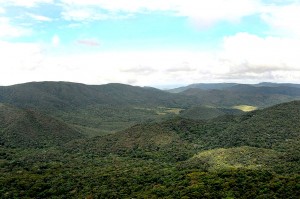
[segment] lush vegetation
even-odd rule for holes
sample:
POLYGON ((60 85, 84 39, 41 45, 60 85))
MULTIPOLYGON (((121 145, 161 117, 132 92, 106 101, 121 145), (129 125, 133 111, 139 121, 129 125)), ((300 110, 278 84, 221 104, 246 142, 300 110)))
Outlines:
POLYGON ((186 96, 169 94, 149 88, 138 88, 116 84, 100 87, 96 86, 74 85, 70 83, 55 83, 54 87, 47 84, 32 83, 23 91, 23 85, 17 85, 11 92, 7 87, 4 95, 0 95, 0 136, 0 198, 205 198, 300 198, 300 101, 295 101, 245 113, 225 107, 219 108, 204 106, 184 100, 186 96), (81 92, 81 96, 69 96, 64 92, 73 91, 81 92), (31 90, 39 91, 40 96, 28 95, 31 90), (120 88, 128 90, 115 97, 120 88), (137 96, 149 91, 152 95, 137 96), (160 99, 154 93, 164 93, 160 99), (186 103, 180 104, 182 100, 186 103))
POLYGON ((81 133, 64 122, 54 118, 41 113, 35 111, 22 109, 14 107, 8 105, 0 104, 0 131, 1 135, 0 140, 0 145, 8 147, 36 147, 41 148, 45 147, 62 145, 74 139, 84 138, 81 133))
POLYGON ((240 114, 245 110, 240 110, 242 109, 236 107, 230 108, 221 108, 209 106, 195 106, 183 111, 182 110, 180 116, 184 118, 198 120, 203 120, 212 119, 220 116, 229 115, 236 115, 240 114))
POLYGON ((277 104, 291 101, 300 99, 300 88, 283 86, 279 87, 258 87, 247 85, 237 85, 221 90, 216 89, 210 90, 203 90, 196 88, 191 88, 180 93, 191 97, 195 97, 200 100, 202 105, 208 105, 220 107, 230 107, 240 105, 246 105, 253 106, 261 108, 269 107, 269 106, 277 104))
POLYGON ((125 129, 139 123, 173 117, 183 111, 182 117, 190 119, 209 119, 226 114, 235 114, 236 112, 230 109, 235 106, 242 105, 253 106, 259 108, 268 107, 275 104, 300 99, 300 88, 295 85, 284 84, 276 85, 266 83, 259 85, 217 84, 198 84, 189 86, 180 93, 171 93, 148 87, 137 87, 120 84, 94 85, 88 85, 66 82, 33 82, 29 83, 3 87, 0 86, 0 103, 5 103, 18 107, 36 110, 60 119, 70 124, 88 136, 94 136, 108 134, 125 129), (206 107, 217 107, 213 109, 207 110, 206 107))
POLYGON ((57 150, 51 149, 43 152, 32 150, 24 151, 10 150, 5 152, 5 160, 1 160, 0 192, 1 198, 116 198, 298 198, 300 195, 299 183, 300 179, 299 175, 281 175, 265 169, 255 169, 235 168, 213 171, 207 171, 206 167, 189 168, 181 162, 173 164, 152 160, 145 160, 138 158, 118 157, 120 156, 111 155, 104 157, 94 157, 87 154, 83 155, 75 154, 67 154, 57 150))

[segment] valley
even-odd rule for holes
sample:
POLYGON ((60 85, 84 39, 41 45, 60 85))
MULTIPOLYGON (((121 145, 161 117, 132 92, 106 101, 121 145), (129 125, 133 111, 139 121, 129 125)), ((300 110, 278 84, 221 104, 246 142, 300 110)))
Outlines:
POLYGON ((122 84, 88 85, 66 82, 34 82, 12 86, 0 87, 0 173, 0 198, 300 198, 300 91, 298 85, 265 83, 254 85, 226 84, 209 84, 179 88, 173 92, 146 87, 136 87, 122 84))

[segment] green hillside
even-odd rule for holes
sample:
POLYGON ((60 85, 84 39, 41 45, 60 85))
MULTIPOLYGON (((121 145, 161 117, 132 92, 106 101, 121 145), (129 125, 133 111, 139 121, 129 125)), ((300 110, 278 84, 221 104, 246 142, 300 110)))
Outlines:
POLYGON ((1 92, 0 115, 0 192, 0 198, 159 198, 300 198, 300 101, 287 102, 263 109, 262 107, 284 100, 290 100, 297 97, 297 89, 284 90, 278 88, 264 91, 265 87, 254 88, 246 86, 237 86, 232 89, 199 91, 209 97, 198 98, 199 90, 190 90, 183 94, 171 94, 151 88, 134 87, 117 84, 98 86, 91 86, 69 83, 49 83, 32 83, 21 88, 9 87, 1 87, 6 93, 1 92), (244 112, 226 107, 231 103, 242 109, 254 104, 260 104, 260 109, 248 112, 244 112), (213 104, 224 104, 221 106, 202 106, 207 100, 213 104), (247 97, 252 97, 253 102, 248 105, 247 97))
POLYGON ((192 157, 196 153, 202 151, 220 148, 229 148, 246 146, 267 149, 271 149, 279 153, 284 153, 284 161, 290 161, 290 165, 295 171, 299 171, 298 163, 300 154, 297 146, 300 136, 299 132, 300 127, 298 122, 300 119, 300 101, 290 102, 291 103, 281 104, 267 109, 252 112, 239 116, 223 116, 212 120, 204 121, 198 121, 176 118, 160 123, 152 123, 137 125, 124 131, 111 135, 91 139, 74 143, 71 143, 69 150, 75 152, 82 150, 88 153, 103 156, 111 153, 123 156, 138 157, 146 159, 157 159, 174 162, 180 160, 186 160, 192 157))
POLYGON ((243 113, 243 111, 241 111, 238 109, 234 109, 234 106, 233 109, 227 108, 218 108, 206 106, 195 106, 181 112, 180 115, 181 117, 189 119, 201 120, 204 119, 210 119, 225 115, 235 115, 243 113))
POLYGON ((168 92, 173 93, 179 93, 185 91, 189 89, 198 88, 196 89, 207 90, 216 90, 214 89, 221 90, 227 88, 229 88, 233 86, 238 85, 237 83, 201 83, 197 84, 193 84, 181 87, 168 90, 168 92))
POLYGON ((92 85, 88 85, 66 82, 33 82, 31 83, 21 84, 12 86, 0 87, 0 103, 7 103, 19 107, 33 109, 59 118, 68 123, 73 125, 86 134, 92 136, 110 133, 125 129, 135 124, 146 121, 177 115, 167 110, 171 108, 184 108, 189 106, 195 102, 195 98, 188 98, 185 96, 173 94, 152 88, 137 87, 121 84, 92 85))
POLYGON ((195 119, 207 119, 226 114, 235 114, 235 111, 226 111, 233 107, 243 105, 252 106, 260 108, 268 107, 275 104, 291 101, 300 98, 300 89, 289 85, 267 87, 262 85, 258 86, 231 84, 210 84, 204 85, 206 90, 200 90, 196 88, 186 90, 178 94, 175 94, 148 87, 139 87, 121 84, 89 85, 67 82, 33 82, 29 83, 10 86, 0 87, 0 103, 7 103, 17 107, 33 109, 60 119, 68 123, 89 136, 103 135, 112 133, 123 130, 139 123, 156 120, 161 120, 176 116, 179 112, 179 110, 183 111, 182 116, 186 118, 195 119), (217 107, 221 107, 225 109, 198 110, 202 106, 217 107), (220 90, 210 90, 217 87, 220 90))
POLYGON ((0 101, 4 103, 9 103, 17 106, 43 109, 51 111, 64 110, 70 110, 97 104, 97 105, 126 106, 163 106, 172 107, 181 106, 192 101, 181 96, 168 93, 154 88, 138 87, 122 84, 90 85, 67 82, 32 82, 29 83, 3 87, 0 87, 0 101))
POLYGON ((60 146, 45 149, 31 148, 22 148, 6 146, 0 146, 0 170, 3 175, 0 178, 0 193, 3 198, 47 198, 51 197, 64 198, 299 198, 300 194, 299 145, 299 131, 298 127, 300 102, 291 102, 237 116, 227 115, 205 121, 199 121, 184 119, 179 117, 164 121, 136 125, 124 131, 115 134, 98 137, 74 140, 60 146))
POLYGON ((240 105, 248 105, 257 107, 262 108, 268 107, 277 104, 287 102, 300 99, 300 88, 288 87, 258 87, 247 85, 237 85, 232 87, 221 90, 204 90, 193 88, 186 90, 180 93, 192 97, 197 97, 200 102, 203 105, 222 107, 230 107, 240 105))
POLYGON ((280 165, 285 164, 285 161, 281 158, 284 154, 274 150, 262 148, 257 148, 253 147, 243 146, 244 147, 224 148, 220 148, 209 150, 203 151, 195 155, 184 163, 185 166, 194 167, 199 167, 199 163, 206 166, 205 167, 207 170, 212 171, 228 169, 237 169, 241 168, 253 170, 269 170, 276 169, 273 167, 280 165))
POLYGON ((1 146, 10 147, 49 147, 62 145, 69 141, 76 139, 83 138, 82 134, 73 128, 63 122, 35 111, 16 108, 9 105, 0 104, 0 133, 1 135, 0 140, 1 146))
MULTIPOLYGON (((232 83, 195 83, 197 84, 193 84, 181 87, 168 90, 166 91, 173 93, 179 93, 187 90, 193 88, 195 88, 203 90, 220 90, 229 89, 235 86, 243 85, 244 84, 232 83)), ((285 87, 300 88, 300 84, 284 83, 280 83, 264 82, 260 82, 262 83, 254 84, 250 84, 251 86, 258 87, 285 87)))

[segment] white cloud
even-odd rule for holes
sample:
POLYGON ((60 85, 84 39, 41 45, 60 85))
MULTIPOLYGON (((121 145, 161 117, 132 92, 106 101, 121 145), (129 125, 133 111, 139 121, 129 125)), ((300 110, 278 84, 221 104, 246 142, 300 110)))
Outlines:
POLYGON ((33 7, 41 3, 53 3, 53 0, 0 0, 0 4, 5 5, 7 5, 22 6, 27 7, 33 7))
POLYGON ((60 39, 58 35, 54 35, 52 38, 51 42, 54 47, 60 46, 59 45, 60 43, 60 39))
POLYGON ((261 5, 260 0, 216 0, 204 1, 200 3, 199 1, 195 1, 189 0, 191 1, 178 1, 178 6, 176 11, 178 15, 190 17, 196 24, 196 25, 200 27, 204 27, 209 26, 220 21, 239 22, 241 18, 255 14, 257 14, 261 5))
MULTIPOLYGON (((64 17, 76 20, 85 20, 90 17, 95 18, 96 14, 104 10, 108 13, 104 17, 116 17, 116 14, 122 15, 130 13, 145 13, 155 11, 162 11, 171 13, 178 16, 188 17, 194 21, 199 26, 207 26, 220 21, 229 21, 234 22, 239 21, 242 17, 254 14, 258 12, 258 9, 261 5, 260 0, 213 0, 207 1, 185 0, 163 0, 165 1, 157 0, 126 0, 128 1, 120 0, 113 0, 109 1, 105 0, 100 0, 96 1, 92 0, 61 0, 65 5, 64 17)), ((99 17, 97 18, 104 19, 99 17)))
POLYGON ((4 85, 17 83, 29 81, 32 76, 32 74, 39 66, 43 59, 42 51, 42 47, 40 45, 31 43, 12 43, 0 41, 0 52, 1 56, 0 75, 0 84, 4 85))
POLYGON ((47 80, 52 81, 68 81, 81 82, 91 84, 100 84, 112 82, 129 83, 137 85, 150 85, 154 86, 176 84, 186 84, 198 82, 213 82, 232 81, 245 82, 272 81, 299 82, 300 74, 300 61, 297 54, 300 50, 300 41, 296 39, 290 39, 275 37, 269 37, 263 38, 246 33, 240 33, 233 36, 225 38, 223 42, 223 48, 215 52, 191 51, 181 51, 177 50, 169 51, 118 51, 69 54, 64 53, 58 54, 52 54, 51 50, 57 50, 48 45, 48 49, 37 44, 31 43, 18 43, 0 42, 1 55, 0 78, 0 84, 11 84, 29 81, 43 81, 47 80), (14 73, 14 78, 10 75, 14 73))
POLYGON ((28 16, 35 20, 43 22, 49 22, 54 21, 50 18, 45 16, 33 14, 31 13, 27 13, 28 16))
POLYGON ((220 60, 222 65, 230 67, 230 72, 254 72, 259 73, 269 71, 287 70, 286 71, 300 70, 300 60, 298 52, 300 52, 300 39, 294 39, 275 37, 269 37, 263 38, 253 35, 246 33, 239 33, 233 36, 225 37, 223 45, 223 51, 220 55, 220 60))
POLYGON ((266 22, 277 31, 282 34, 300 36, 300 3, 293 3, 288 5, 282 6, 272 6, 266 7, 264 8, 261 16, 264 21, 266 22))
POLYGON ((5 38, 9 37, 10 38, 14 37, 18 37, 31 34, 31 30, 20 27, 14 26, 10 24, 10 20, 8 18, 4 17, 0 17, 0 38, 5 38))
POLYGON ((99 39, 88 38, 86 39, 80 39, 76 41, 77 43, 78 44, 90 47, 98 47, 102 44, 97 40, 99 39))
POLYGON ((0 7, 0 14, 4 14, 6 12, 5 9, 0 7))
POLYGON ((67 20, 78 21, 82 21, 89 20, 87 21, 98 20, 104 20, 110 18, 108 15, 97 12, 98 11, 92 8, 81 8, 69 7, 64 9, 66 10, 62 12, 62 17, 67 20))

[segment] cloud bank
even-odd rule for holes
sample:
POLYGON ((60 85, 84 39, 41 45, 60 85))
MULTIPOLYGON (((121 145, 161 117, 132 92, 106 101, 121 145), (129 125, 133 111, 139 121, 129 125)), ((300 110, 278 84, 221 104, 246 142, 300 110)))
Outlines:
POLYGON ((56 1, 48 0, 26 0, 22 1, 12 0, 0 0, 0 4, 4 6, 0 7, 0 51, 1 55, 0 78, 0 84, 5 85, 30 81, 61 80, 97 84, 112 82, 131 83, 137 85, 150 85, 185 84, 200 82, 221 82, 225 81, 248 82, 269 81, 292 82, 299 82, 300 76, 300 19, 300 3, 296 1, 290 1, 283 3, 276 1, 248 0, 214 0, 202 2, 193 0, 151 0, 110 0, 60 0, 56 1), (115 19, 123 21, 143 15, 150 15, 157 12, 176 18, 187 19, 187 24, 191 22, 199 29, 195 31, 204 31, 223 22, 234 24, 242 23, 245 17, 255 17, 269 28, 257 35, 247 30, 222 35, 217 47, 212 49, 208 48, 184 49, 179 48, 169 49, 149 49, 137 50, 133 49, 117 50, 101 50, 102 38, 90 37, 83 34, 67 44, 63 42, 64 38, 54 30, 49 37, 49 43, 27 38, 36 34, 31 27, 16 23, 16 18, 7 15, 11 6, 25 8, 27 17, 42 24, 54 24, 58 19, 69 26, 71 22, 78 22, 79 25, 94 22, 100 23, 107 20, 115 19), (54 5, 60 8, 59 16, 53 18, 30 9, 37 8, 44 5, 54 5), (89 51, 73 51, 74 48, 93 49, 89 51), (23 37, 28 39, 22 41, 23 37))

